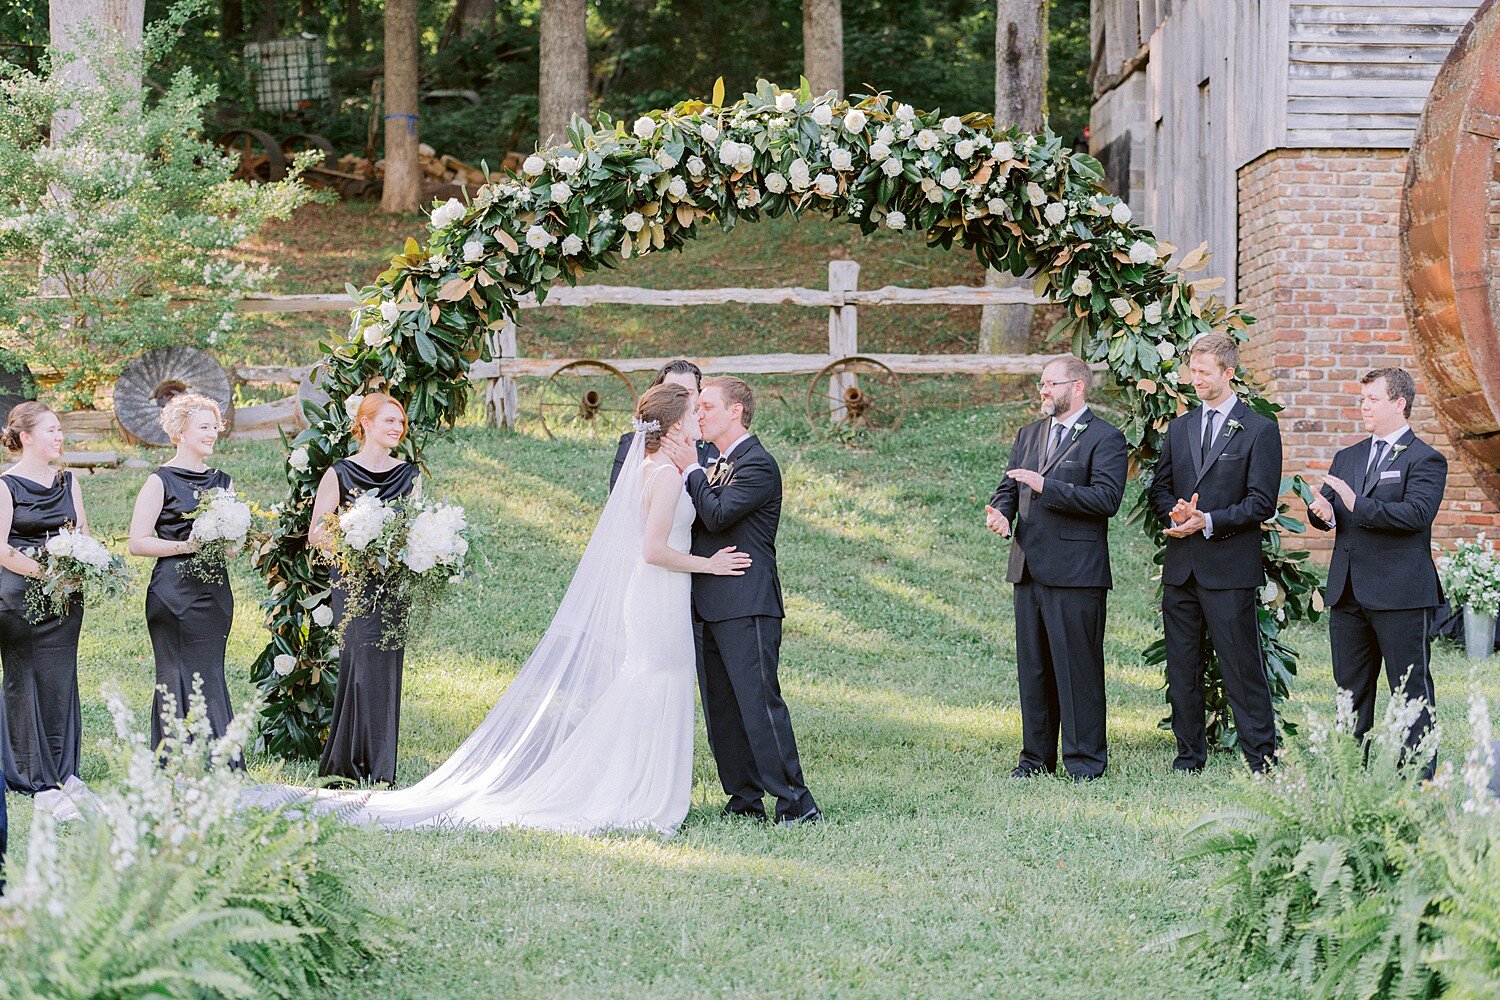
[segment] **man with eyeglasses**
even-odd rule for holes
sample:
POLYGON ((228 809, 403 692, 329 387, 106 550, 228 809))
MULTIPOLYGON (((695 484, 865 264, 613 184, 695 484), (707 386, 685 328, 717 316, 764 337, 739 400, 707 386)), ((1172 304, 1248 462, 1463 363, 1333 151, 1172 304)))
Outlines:
POLYGON ((1014 585, 1017 664, 1023 734, 1022 752, 1013 779, 1057 770, 1059 739, 1064 768, 1076 783, 1100 778, 1107 768, 1105 683, 1103 649, 1107 592, 1112 586, 1108 546, 1108 522, 1121 505, 1127 466, 1127 444, 1119 429, 1088 409, 1086 399, 1091 373, 1087 364, 1070 354, 1048 362, 1038 383, 1042 419, 1021 427, 1012 446, 1008 468, 985 510, 988 529, 1012 540, 1006 581, 1014 585))
MULTIPOLYGON (((1390 688, 1424 704, 1406 731, 1406 745, 1414 750, 1430 727, 1434 693, 1429 665, 1431 616, 1442 596, 1431 552, 1431 528, 1445 491, 1447 459, 1414 434, 1408 423, 1416 392, 1413 376, 1399 367, 1372 370, 1361 379, 1360 411, 1369 436, 1336 453, 1315 501, 1309 505, 1309 521, 1317 529, 1336 532, 1326 591, 1333 671, 1338 688, 1353 693, 1356 736, 1363 737, 1373 726, 1375 694, 1383 663, 1390 688)), ((1430 778, 1434 771, 1435 753, 1422 762, 1423 774, 1430 778)))

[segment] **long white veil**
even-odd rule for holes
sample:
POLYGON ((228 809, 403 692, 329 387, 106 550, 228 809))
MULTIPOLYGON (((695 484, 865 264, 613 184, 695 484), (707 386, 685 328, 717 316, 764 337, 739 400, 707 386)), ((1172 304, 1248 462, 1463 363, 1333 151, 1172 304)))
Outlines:
POLYGON ((252 800, 285 799, 288 793, 325 802, 348 820, 378 823, 389 828, 444 824, 445 814, 475 795, 502 796, 522 783, 567 739, 624 666, 626 654, 625 601, 630 577, 641 560, 644 535, 643 484, 644 434, 636 432, 623 467, 558 610, 544 636, 481 725, 437 770, 411 788, 386 791, 283 790, 276 796, 251 795, 252 800))

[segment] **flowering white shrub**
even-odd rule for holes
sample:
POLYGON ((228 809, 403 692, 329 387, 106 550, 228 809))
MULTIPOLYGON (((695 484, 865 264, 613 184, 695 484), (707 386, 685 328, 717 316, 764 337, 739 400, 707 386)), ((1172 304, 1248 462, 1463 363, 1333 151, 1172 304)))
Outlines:
POLYGON ((1437 563, 1446 596, 1452 606, 1490 615, 1500 613, 1500 561, 1493 543, 1487 539, 1485 533, 1481 532, 1474 539, 1460 542, 1451 552, 1439 557, 1437 563))

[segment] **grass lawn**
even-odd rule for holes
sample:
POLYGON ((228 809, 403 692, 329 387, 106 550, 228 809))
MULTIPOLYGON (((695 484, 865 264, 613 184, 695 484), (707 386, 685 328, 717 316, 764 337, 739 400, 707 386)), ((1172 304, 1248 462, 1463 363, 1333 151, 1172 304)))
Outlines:
MULTIPOLYGON (((1288 985, 1260 978, 1247 985, 1174 952, 1142 949, 1164 932, 1196 917, 1216 885, 1211 866, 1177 864, 1184 829, 1221 803, 1243 769, 1239 758, 1218 754, 1201 777, 1173 776, 1159 675, 1137 656, 1157 630, 1149 553, 1127 525, 1116 528, 1107 654, 1112 758, 1107 779, 1084 787, 1056 779, 1009 780, 1019 747, 1010 587, 1002 582, 1006 545, 983 530, 982 509, 1025 408, 994 399, 982 405, 926 407, 910 414, 900 433, 852 447, 816 441, 788 409, 771 405, 756 428, 784 465, 786 497, 780 553, 789 606, 782 675, 809 781, 829 820, 823 827, 782 831, 719 819, 722 798, 700 726, 692 812, 674 840, 503 832, 359 832, 353 862, 376 906, 401 916, 411 933, 397 955, 336 990, 338 996, 422 997, 779 995, 1101 997, 1294 996, 1288 985)), ((407 656, 399 781, 407 785, 434 769, 483 716, 547 626, 603 499, 613 441, 545 441, 532 421, 515 436, 465 426, 429 450, 433 489, 463 502, 477 530, 476 572, 407 656)), ((89 611, 82 650, 85 780, 104 780, 108 720, 98 690, 107 681, 127 691, 144 726, 152 672, 140 587, 120 606, 89 611)), ((1305 656, 1290 713, 1334 710, 1325 630, 1321 623, 1292 634, 1305 656)), ((141 472, 115 471, 86 478, 85 491, 99 534, 121 536, 141 472)), ((244 669, 261 646, 258 580, 240 573, 230 659, 235 697, 249 693, 244 669)), ((277 451, 267 444, 228 444, 220 459, 242 488, 267 501, 280 496, 277 451)), ((1442 649, 1434 659, 1441 721, 1452 732, 1463 729, 1468 668, 1458 652, 1442 649)), ((252 759, 252 774, 261 779, 307 778, 313 766, 252 759)), ((10 796, 18 857, 25 855, 30 802, 10 796)), ((1492 701, 1500 700, 1500 663, 1489 661, 1480 677, 1492 701)), ((1443 756, 1456 760, 1465 748, 1463 736, 1450 739, 1443 756)))

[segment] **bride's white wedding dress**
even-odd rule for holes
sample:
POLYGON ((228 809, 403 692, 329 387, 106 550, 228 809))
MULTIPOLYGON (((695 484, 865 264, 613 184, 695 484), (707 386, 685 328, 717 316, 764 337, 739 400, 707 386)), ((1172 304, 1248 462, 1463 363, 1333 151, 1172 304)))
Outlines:
MULTIPOLYGON (((335 791, 266 786, 248 792, 249 801, 263 804, 307 797, 349 819, 395 828, 440 826, 519 827, 588 834, 616 830, 673 834, 684 819, 690 805, 696 672, 691 619, 691 576, 648 564, 643 559, 644 520, 643 491, 648 477, 679 474, 669 463, 645 460, 640 433, 555 619, 540 643, 484 722, 439 769, 411 788, 388 791, 335 791)), ((680 492, 668 541, 671 548, 689 552, 695 512, 686 491, 680 492)))

